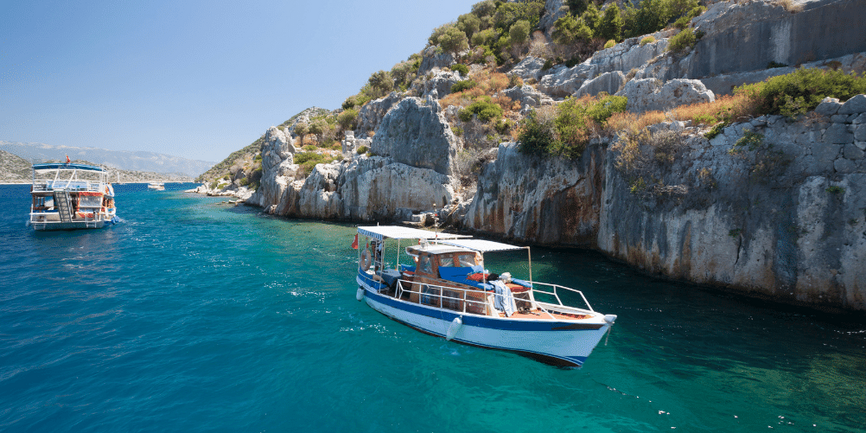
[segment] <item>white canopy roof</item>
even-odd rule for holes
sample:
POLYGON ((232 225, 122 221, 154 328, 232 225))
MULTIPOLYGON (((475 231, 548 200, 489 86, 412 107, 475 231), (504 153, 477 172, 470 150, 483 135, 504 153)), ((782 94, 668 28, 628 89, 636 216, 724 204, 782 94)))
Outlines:
POLYGON ((438 243, 456 246, 484 253, 489 252, 503 251, 525 249, 528 247, 523 247, 491 241, 478 239, 456 239, 454 240, 443 240, 437 241, 438 243))
POLYGON ((469 236, 423 230, 409 227, 399 226, 358 226, 358 233, 362 235, 382 240, 385 238, 400 239, 452 239, 465 238, 469 236))

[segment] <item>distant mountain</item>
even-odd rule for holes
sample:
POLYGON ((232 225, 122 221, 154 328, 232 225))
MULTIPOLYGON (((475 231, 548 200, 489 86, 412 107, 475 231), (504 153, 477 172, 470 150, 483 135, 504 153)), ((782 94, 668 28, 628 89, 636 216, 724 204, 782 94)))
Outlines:
POLYGON ((2 150, 0 150, 0 180, 11 182, 26 182, 32 180, 31 167, 30 162, 18 156, 2 150))
POLYGON ((67 154, 71 159, 86 160, 125 170, 164 173, 173 173, 193 177, 203 173, 217 163, 214 162, 195 160, 151 152, 141 151, 122 151, 94 148, 88 148, 50 145, 42 143, 28 143, 0 141, 0 150, 4 150, 25 159, 29 162, 38 162, 50 160, 64 160, 67 154))

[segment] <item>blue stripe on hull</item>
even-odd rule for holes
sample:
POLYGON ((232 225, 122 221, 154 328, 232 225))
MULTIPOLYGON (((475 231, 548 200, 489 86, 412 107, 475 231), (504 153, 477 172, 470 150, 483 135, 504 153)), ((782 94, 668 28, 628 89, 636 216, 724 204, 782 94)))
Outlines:
MULTIPOLYGON (((544 322, 497 319, 458 313, 399 300, 378 293, 362 285, 365 290, 365 296, 370 298, 367 302, 375 302, 386 306, 395 309, 445 322, 449 322, 457 317, 461 317, 464 325, 488 329, 512 331, 576 331, 587 330, 596 331, 604 325, 590 324, 584 329, 576 329, 573 322, 561 321, 550 321, 544 322)), ((558 356, 547 353, 536 352, 492 345, 482 344, 457 338, 450 341, 477 347, 500 350, 518 354, 548 364, 561 367, 580 367, 586 360, 587 356, 558 356)), ((396 318, 374 307, 377 311, 397 322, 429 335, 445 338, 445 335, 396 318)), ((359 280, 371 281, 384 289, 385 286, 359 275, 359 280)))

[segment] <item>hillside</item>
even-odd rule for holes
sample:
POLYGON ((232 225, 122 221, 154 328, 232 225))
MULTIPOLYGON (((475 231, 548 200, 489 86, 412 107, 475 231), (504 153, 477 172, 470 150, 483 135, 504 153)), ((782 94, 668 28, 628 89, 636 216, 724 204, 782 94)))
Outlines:
MULTIPOLYGON (((147 172, 130 170, 121 170, 85 160, 74 160, 72 162, 103 167, 109 171, 109 181, 125 183, 139 183, 155 181, 168 182, 193 182, 192 178, 182 174, 160 173, 147 172)), ((32 166, 30 162, 24 159, 5 151, 0 150, 0 182, 11 183, 29 183, 32 179, 32 166)), ((63 162, 59 160, 48 160, 43 162, 63 162)))
POLYGON ((784 302, 834 309, 866 309, 865 255, 866 161, 866 45, 860 25, 866 18, 866 2, 852 0, 750 1, 644 0, 637 6, 587 0, 499 2, 484 0, 456 20, 433 30, 425 48, 389 69, 375 72, 360 92, 347 98, 340 109, 269 128, 247 152, 250 158, 212 187, 234 192, 269 213, 291 217, 357 221, 430 221, 432 215, 455 229, 524 242, 591 247, 648 272, 784 302))
POLYGON ((22 158, 0 149, 0 174, 0 182, 16 183, 19 182, 28 182, 32 180, 31 163, 22 158))
POLYGON ((212 162, 193 160, 174 156, 143 151, 122 151, 94 148, 85 148, 49 145, 42 143, 27 143, 0 141, 0 150, 4 150, 30 161, 44 161, 61 159, 67 155, 73 159, 89 160, 114 168, 118 168, 132 172, 149 172, 171 174, 192 178, 202 173, 214 164, 212 162))

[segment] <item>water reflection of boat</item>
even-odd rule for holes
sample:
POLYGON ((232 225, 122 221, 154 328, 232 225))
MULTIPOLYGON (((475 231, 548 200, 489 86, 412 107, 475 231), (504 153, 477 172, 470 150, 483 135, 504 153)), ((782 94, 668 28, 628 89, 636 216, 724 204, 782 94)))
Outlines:
POLYGON ((160 182, 150 182, 148 185, 148 190, 156 190, 161 191, 165 189, 164 187, 164 183, 160 182))
POLYGON ((366 239, 359 250, 359 266, 356 279, 359 286, 357 300, 364 300, 373 309, 397 321, 428 334, 465 344, 513 352, 555 365, 571 367, 580 367, 615 321, 617 315, 604 315, 592 309, 582 292, 562 286, 532 281, 530 248, 460 236, 396 226, 359 227, 353 247, 358 247, 359 238, 366 239), (526 250, 528 281, 512 277, 508 272, 496 275, 485 269, 484 254, 512 250, 526 250), (400 249, 400 240, 417 240, 417 244, 400 249), (390 240, 396 241, 396 250, 390 250, 390 240))
POLYGON ((116 212, 113 186, 107 182, 107 173, 103 168, 81 164, 65 163, 33 164, 33 184, 31 190, 32 199, 29 223, 36 230, 65 230, 99 228, 119 221, 116 212), (43 177, 37 180, 37 175, 43 177))

